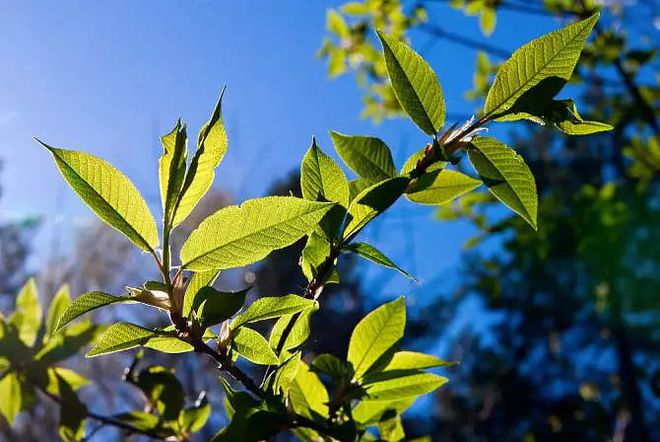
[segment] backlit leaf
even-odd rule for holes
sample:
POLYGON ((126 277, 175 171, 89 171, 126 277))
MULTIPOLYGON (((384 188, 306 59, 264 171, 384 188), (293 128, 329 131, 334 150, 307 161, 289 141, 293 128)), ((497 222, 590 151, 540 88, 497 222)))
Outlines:
POLYGON ((204 220, 197 229, 193 231, 181 250, 181 259, 185 268, 197 271, 218 270, 239 267, 254 263, 264 258, 272 251, 290 245, 312 230, 333 204, 329 203, 314 202, 298 198, 290 197, 271 196, 247 201, 240 206, 231 206, 221 209, 204 220))
POLYGON ((521 156, 512 149, 496 139, 488 137, 477 137, 472 142, 472 146, 468 150, 470 161, 491 193, 525 220, 535 229, 537 228, 537 210, 538 200, 534 178, 529 168, 521 156))
POLYGON ((330 133, 334 145, 339 155, 349 168, 363 178, 373 183, 397 176, 397 174, 390 149, 384 142, 377 138, 365 136, 353 136, 345 135, 332 131, 330 133))
POLYGON ((415 278, 394 263, 386 256, 372 245, 365 243, 355 242, 346 246, 346 249, 351 251, 368 260, 380 265, 397 271, 411 280, 415 280, 415 278))
POLYGON ((0 380, 0 412, 5 418, 11 426, 22 408, 22 399, 21 384, 18 377, 18 374, 14 372, 10 372, 3 375, 0 380))
POLYGON ((69 286, 65 284, 60 287, 60 288, 53 298, 50 305, 46 322, 46 336, 50 336, 56 329, 60 318, 69 306, 71 302, 69 290, 69 286))
POLYGON ((119 322, 114 324, 107 329, 93 348, 87 353, 86 357, 92 357, 104 354, 108 354, 133 348, 146 344, 152 338, 158 336, 155 332, 131 323, 119 322))
POLYGON ((325 201, 336 202, 347 208, 349 197, 349 191, 348 182, 344 173, 334 160, 319 149, 314 139, 312 145, 303 159, 301 167, 301 187, 303 198, 314 201, 325 201))
POLYGON ((207 270, 209 271, 195 272, 193 275, 186 289, 184 296, 184 301, 182 310, 184 317, 189 317, 195 296, 200 289, 207 286, 212 286, 219 275, 219 270, 207 270))
POLYGON ((227 150, 228 142, 222 119, 222 101, 225 89, 224 88, 215 107, 210 119, 201 129, 198 138, 196 151, 191 161, 183 183, 178 202, 176 206, 172 226, 176 226, 186 218, 210 188, 215 176, 215 169, 221 162, 227 150))
POLYGON ((352 238, 374 218, 388 208, 405 192, 410 179, 403 177, 396 178, 391 178, 371 186, 360 193, 351 203, 348 209, 348 216, 349 220, 344 233, 344 238, 352 238))
POLYGON ((129 302, 134 300, 133 296, 129 295, 115 296, 99 291, 95 291, 91 292, 88 292, 78 297, 68 306, 62 314, 57 323, 57 327, 55 328, 55 332, 59 330, 80 316, 93 310, 109 305, 117 303, 129 302))
POLYGON ((182 188, 186 173, 187 159, 187 139, 186 126, 181 124, 180 120, 178 120, 173 130, 161 137, 161 143, 163 147, 163 152, 159 161, 159 177, 163 216, 167 223, 169 225, 182 188))
POLYGON ((315 414, 325 417, 328 417, 328 406, 329 398, 327 390, 316 374, 312 372, 304 361, 299 361, 297 373, 291 384, 289 392, 289 396, 293 407, 296 412, 313 420, 315 414))
POLYGON ((262 335, 251 329, 246 327, 242 327, 235 330, 233 336, 232 349, 253 363, 263 365, 274 365, 278 364, 279 360, 262 335))
POLYGON ((38 334, 42 319, 42 309, 39 301, 37 288, 35 280, 30 278, 20 291, 16 298, 16 307, 9 319, 10 323, 15 325, 18 331, 19 336, 25 345, 30 346, 34 344, 38 334))
POLYGON ((445 104, 442 90, 435 73, 429 65, 414 51, 404 43, 400 42, 395 38, 378 30, 378 35, 382 43, 387 70, 396 96, 402 107, 414 122, 426 133, 434 136, 445 123, 445 104))
POLYGON ((419 370, 445 366, 454 365, 452 362, 445 361, 432 355, 409 351, 399 351, 394 354, 392 358, 383 370, 382 372, 396 370, 419 370))
POLYGON ((394 378, 371 384, 367 387, 370 401, 395 401, 418 396, 426 394, 436 389, 448 381, 447 378, 430 373, 419 373, 408 376, 394 378))
POLYGON ((232 321, 231 326, 235 329, 244 324, 275 318, 300 312, 318 305, 316 301, 305 298, 301 296, 291 294, 286 296, 276 297, 261 297, 251 304, 244 312, 239 315, 232 321))
POLYGON ((350 340, 347 359, 354 367, 354 379, 359 379, 377 362, 380 357, 398 343, 403 336, 406 320, 405 299, 401 297, 394 301, 387 303, 372 311, 359 322, 354 329, 350 340))
POLYGON ((236 292, 223 292, 207 286, 200 289, 197 293, 194 299, 192 309, 197 312, 198 317, 201 319, 204 326, 211 326, 222 322, 230 318, 241 309, 245 301, 246 294, 250 288, 236 292))
POLYGON ((149 250, 157 247, 159 242, 158 235, 155 222, 146 203, 132 182, 118 170, 105 161, 92 155, 86 153, 55 148, 39 142, 51 152, 62 175, 72 188, 99 218, 128 237, 136 246, 143 250, 149 250))
POLYGON ((411 201, 422 204, 434 205, 445 204, 480 186, 482 182, 457 171, 445 169, 426 173, 419 177, 410 187, 406 193, 406 197, 411 201))
POLYGON ((549 94, 551 99, 570 78, 587 38, 599 17, 597 13, 589 18, 570 25, 529 42, 517 50, 499 69, 486 99, 484 113, 491 116, 499 116, 511 111, 520 97, 543 81, 551 78, 556 79, 554 90, 549 94))

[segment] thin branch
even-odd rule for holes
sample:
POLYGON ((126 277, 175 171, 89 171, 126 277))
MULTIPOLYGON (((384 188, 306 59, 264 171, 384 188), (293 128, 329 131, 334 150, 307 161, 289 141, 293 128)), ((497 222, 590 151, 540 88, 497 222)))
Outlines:
POLYGON ((476 40, 450 31, 447 31, 437 26, 426 24, 421 24, 418 29, 426 33, 435 37, 447 40, 448 42, 457 44, 469 48, 483 51, 493 56, 504 59, 510 57, 511 53, 507 50, 503 48, 476 40))
MULTIPOLYGON (((85 413, 86 417, 97 421, 103 425, 108 425, 116 427, 134 434, 139 434, 160 439, 162 436, 156 433, 141 429, 122 421, 108 416, 104 416, 90 411, 85 406, 85 413)), ((41 392, 55 402, 61 407, 64 407, 65 405, 60 397, 49 392, 44 389, 40 389, 41 392)))

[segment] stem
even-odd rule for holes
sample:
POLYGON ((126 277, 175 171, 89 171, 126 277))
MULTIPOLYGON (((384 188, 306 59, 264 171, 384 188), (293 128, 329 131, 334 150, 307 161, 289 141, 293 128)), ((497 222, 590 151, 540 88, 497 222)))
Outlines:
MULTIPOLYGON (((110 425, 124 430, 134 434, 139 434, 160 439, 161 435, 150 431, 141 429, 129 424, 111 417, 98 414, 86 410, 86 417, 97 421, 104 425, 110 425)), ((55 402, 62 408, 64 404, 60 397, 40 388, 40 392, 55 402)))

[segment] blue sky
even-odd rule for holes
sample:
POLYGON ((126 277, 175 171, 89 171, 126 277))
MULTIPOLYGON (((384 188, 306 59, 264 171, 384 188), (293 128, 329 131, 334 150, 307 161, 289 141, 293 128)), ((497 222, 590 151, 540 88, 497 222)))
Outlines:
MULTIPOLYGON (((297 167, 314 134, 325 152, 332 153, 328 129, 351 134, 375 134, 389 143, 398 164, 426 142, 411 122, 391 119, 378 127, 359 118, 361 95, 351 76, 329 80, 324 63, 315 56, 325 32, 325 10, 342 2, 306 1, 256 2, 198 1, 117 1, 0 2, 0 60, 0 156, 5 162, 0 178, 4 193, 0 205, 0 220, 34 216, 44 217, 39 239, 44 243, 56 235, 67 238, 77 225, 90 221, 93 216, 66 186, 48 155, 31 140, 34 135, 55 146, 84 150, 107 159, 133 179, 157 215, 159 208, 156 167, 160 148, 157 137, 171 128, 178 116, 188 122, 193 136, 207 118, 223 84, 228 85, 224 113, 231 146, 218 174, 217 187, 233 193, 237 201, 263 195, 270 184, 297 167)), ((471 231, 461 223, 441 224, 431 219, 433 210, 402 204, 361 238, 372 241, 425 282, 456 265, 463 242, 471 231), (414 243, 411 254, 406 242, 414 243)), ((440 40, 427 54, 443 85, 450 114, 469 114, 475 105, 464 100, 463 92, 471 86, 475 52, 440 40)), ((503 12, 491 43, 511 49, 559 25, 551 20, 503 12)), ((476 20, 440 4, 431 6, 431 19, 436 26, 482 40, 476 20)), ((394 280, 388 291, 414 289, 392 273, 386 281, 394 280)), ((413 43, 418 48, 426 45, 427 37, 414 34, 413 43)), ((371 268, 366 277, 378 279, 386 274, 371 268)), ((37 247, 38 259, 47 253, 37 247)))

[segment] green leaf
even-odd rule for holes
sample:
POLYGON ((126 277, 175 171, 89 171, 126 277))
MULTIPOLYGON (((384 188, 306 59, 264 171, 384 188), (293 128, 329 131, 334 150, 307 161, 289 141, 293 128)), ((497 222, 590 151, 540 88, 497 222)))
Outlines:
POLYGON ((345 362, 334 355, 330 354, 321 354, 314 359, 311 365, 310 369, 316 373, 327 375, 335 381, 338 381, 349 378, 352 374, 351 367, 345 362))
POLYGON ((112 416, 113 419, 123 422, 143 431, 152 432, 160 429, 161 425, 160 420, 156 415, 141 411, 134 411, 130 412, 122 413, 112 416))
POLYGON ((192 233, 182 248, 180 255, 184 268, 200 271, 235 268, 254 263, 264 258, 272 251, 290 245, 312 230, 333 204, 308 201, 300 198, 271 196, 247 201, 240 206, 230 206, 222 209, 207 218, 192 233))
POLYGON ((360 193, 369 187, 374 184, 368 179, 363 178, 360 178, 349 181, 349 201, 353 201, 360 193))
POLYGON ((399 102, 404 110, 421 130, 430 135, 435 135, 444 124, 445 120, 445 106, 443 92, 435 73, 429 65, 418 54, 405 44, 379 30, 378 35, 382 44, 387 70, 394 91, 399 102))
POLYGON ((202 320, 202 324, 207 327, 220 323, 230 318, 243 307, 246 295, 249 290, 249 288, 236 292, 222 292, 207 286, 200 289, 194 297, 192 309, 197 312, 197 316, 202 320))
POLYGON ((339 155, 349 168, 363 178, 366 179, 372 183, 382 181, 389 178, 395 177, 397 174, 390 149, 384 142, 377 138, 365 136, 353 136, 345 135, 332 131, 330 133, 335 148, 339 155))
POLYGON ((480 186, 482 182, 469 176, 453 170, 438 170, 436 171, 427 173, 419 177, 410 187, 406 193, 407 198, 414 202, 422 204, 435 205, 444 204, 449 202, 480 186))
POLYGON ((568 81, 574 69, 587 38, 600 15, 596 13, 589 18, 543 36, 526 44, 516 51, 499 69, 486 99, 484 113, 488 116, 501 116, 511 111, 522 96, 543 81, 552 78, 557 79, 554 95, 568 81))
POLYGON ((99 218, 123 234, 140 249, 147 251, 155 248, 159 245, 158 234, 155 222, 146 203, 132 182, 118 170, 105 161, 92 155, 86 153, 55 148, 36 140, 51 152, 62 175, 71 187, 99 218))
POLYGON ((395 346, 403 336, 406 319, 405 299, 401 297, 394 301, 385 304, 371 312, 360 321, 354 329, 350 340, 347 360, 354 366, 354 379, 359 380, 378 360, 382 355, 395 346))
POLYGON ((193 433, 199 431, 203 428, 211 414, 211 405, 204 394, 197 402, 194 407, 188 408, 183 411, 179 419, 180 424, 184 432, 193 433))
POLYGON ((95 339, 100 331, 100 327, 95 326, 90 320, 83 320, 66 328, 50 336, 46 342, 34 356, 35 360, 39 361, 43 364, 51 365, 67 359, 75 355, 95 339))
POLYGON ((185 398, 183 389, 181 384, 174 374, 173 370, 162 366, 150 366, 140 371, 135 380, 135 384, 143 391, 150 405, 155 407, 161 417, 168 422, 177 419, 185 403, 185 398))
POLYGON ((71 303, 69 285, 63 284, 53 298, 50 305, 46 322, 46 335, 47 337, 53 334, 57 328, 58 323, 60 318, 67 309, 71 303))
POLYGON ((48 393, 58 396, 60 395, 59 384, 60 383, 59 379, 63 380, 75 391, 82 387, 90 384, 89 380, 76 372, 67 368, 61 367, 50 367, 48 370, 48 383, 46 389, 48 393))
POLYGON ((159 336, 155 332, 131 323, 119 322, 114 324, 107 329, 93 348, 87 353, 86 357, 92 357, 130 349, 146 344, 150 339, 159 336))
POLYGON ((232 349, 253 363, 263 365, 277 365, 279 361, 273 350, 269 347, 268 343, 262 335, 251 329, 246 327, 242 327, 234 331, 232 349))
POLYGON ((394 263, 386 256, 372 245, 366 243, 358 242, 349 244, 345 248, 368 260, 380 265, 397 271, 406 277, 414 281, 415 281, 415 278, 394 263))
POLYGON ((354 408, 352 412, 354 420, 364 425, 372 425, 378 423, 386 413, 395 413, 399 415, 412 406, 414 402, 415 398, 408 398, 397 401, 381 401, 363 400, 354 408))
POLYGON ((305 276, 310 281, 317 276, 319 268, 324 263, 331 253, 331 244, 326 238, 326 237, 314 231, 309 236, 301 254, 300 265, 305 276))
POLYGON ((360 193, 351 203, 348 209, 348 223, 345 229, 344 238, 349 239, 353 237, 374 218, 392 205, 405 191, 409 183, 409 179, 404 177, 391 178, 371 186, 360 193))
POLYGON ((340 38, 346 38, 350 36, 350 28, 349 28, 341 14, 331 9, 327 11, 327 21, 326 26, 328 31, 333 34, 340 38))
POLYGON ((72 388, 65 379, 57 376, 59 395, 62 402, 60 409, 60 418, 58 432, 60 437, 63 442, 80 442, 83 440, 85 427, 85 420, 87 416, 87 408, 79 399, 72 388))
POLYGON ((390 361, 383 370, 383 372, 397 370, 419 370, 454 365, 454 363, 443 360, 432 355, 409 351, 400 351, 395 353, 390 361))
POLYGON ((276 394, 282 394, 286 397, 288 395, 291 383, 295 377, 299 368, 299 364, 301 360, 301 352, 296 352, 282 363, 273 374, 272 391, 276 394))
POLYGON ((307 152, 303 159, 301 167, 301 188, 303 197, 308 200, 336 202, 347 208, 349 200, 349 191, 348 182, 344 173, 339 166, 334 160, 319 149, 314 138, 310 148, 307 152))
POLYGON ((488 137, 477 137, 472 142, 471 147, 468 151, 470 161, 491 193, 525 220, 535 229, 537 228, 537 210, 538 200, 534 178, 523 158, 512 149, 496 139, 488 137))
POLYGON ((436 389, 448 381, 447 378, 429 373, 418 373, 408 376, 395 378, 371 384, 367 387, 370 401, 394 401, 424 395, 436 389))
POLYGON ((66 309, 60 317, 54 332, 57 332, 72 321, 84 314, 96 309, 109 305, 117 303, 129 302, 134 301, 134 297, 130 295, 115 296, 99 291, 91 291, 93 292, 88 292, 75 299, 66 309))
MULTIPOLYGON (((305 310, 300 314, 287 337, 285 342, 281 345, 282 351, 290 350, 300 346, 307 340, 311 332, 311 320, 312 314, 316 311, 318 306, 316 305, 305 310)), ((284 331, 290 321, 294 318, 293 314, 282 316, 277 320, 272 329, 269 338, 269 345, 274 351, 280 346, 280 342, 284 331)))
POLYGON ((204 287, 213 285, 213 284, 220 274, 220 270, 207 270, 209 271, 197 272, 194 273, 186 289, 184 296, 184 300, 182 312, 184 317, 188 317, 190 315, 194 299, 199 290, 204 287))
POLYGON ((613 130, 612 126, 608 124, 595 121, 586 121, 580 115, 573 99, 567 99, 565 100, 554 100, 537 115, 531 115, 524 117, 530 120, 536 122, 541 118, 541 122, 552 125, 561 131, 569 135, 586 135, 613 130))
POLYGON ((298 295, 291 294, 279 297, 263 297, 258 299, 254 302, 242 313, 231 322, 231 326, 234 330, 244 324, 275 318, 300 312, 309 308, 317 307, 318 303, 314 300, 307 299, 298 295))
POLYGON ((172 226, 176 226, 186 218, 210 188, 215 176, 215 169, 221 162, 227 150, 228 142, 222 119, 222 112, 221 107, 225 89, 223 89, 209 121, 203 126, 199 133, 196 151, 191 161, 183 183, 178 202, 175 208, 172 226))
POLYGON ((316 415, 327 417, 329 413, 328 409, 329 397, 327 390, 316 374, 310 370, 305 361, 299 361, 297 373, 290 386, 289 395, 292 406, 296 412, 310 419, 314 419, 316 415))
POLYGON ((170 225, 173 213, 181 191, 185 177, 187 162, 187 139, 186 126, 181 124, 181 120, 177 120, 175 127, 167 134, 161 137, 161 141, 163 148, 163 152, 159 161, 159 177, 163 216, 167 225, 170 225))
MULTIPOLYGON (((409 157, 406 161, 401 169, 400 175, 407 175, 411 173, 416 167, 418 162, 425 156, 426 146, 409 157)), ((440 161, 436 161, 429 166, 426 170, 427 174, 428 173, 445 168, 448 162, 440 161)))
POLYGON ((16 305, 15 310, 9 318, 9 323, 16 326, 20 339, 27 347, 32 346, 35 342, 38 334, 42 319, 42 309, 38 297, 38 293, 36 283, 34 279, 30 278, 23 287, 16 298, 16 305))
POLYGON ((13 372, 3 374, 5 375, 0 378, 0 411, 11 427, 16 417, 20 412, 22 408, 22 388, 17 373, 13 372))
POLYGON ((381 438, 388 441, 395 442, 400 442, 405 441, 405 431, 404 431, 400 416, 395 414, 388 414, 383 416, 383 418, 378 424, 379 433, 381 438))
POLYGON ((490 7, 485 7, 480 15, 479 21, 480 28, 484 36, 490 37, 495 28, 496 22, 496 13, 494 8, 490 7))
POLYGON ((179 339, 179 338, 172 336, 160 336, 156 335, 143 344, 144 347, 159 351, 164 353, 175 354, 190 352, 194 350, 194 347, 190 344, 179 339))

